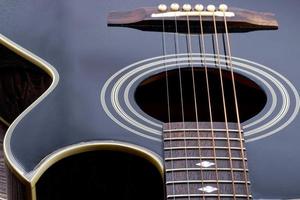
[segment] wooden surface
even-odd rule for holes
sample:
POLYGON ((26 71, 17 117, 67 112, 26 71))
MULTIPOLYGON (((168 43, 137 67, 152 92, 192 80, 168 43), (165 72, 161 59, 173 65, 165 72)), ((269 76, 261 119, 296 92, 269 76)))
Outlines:
MULTIPOLYGON (((201 197, 212 197, 216 198, 220 195, 224 199, 231 199, 235 197, 246 198, 251 199, 251 194, 246 190, 250 183, 248 173, 247 158, 243 163, 243 157, 241 151, 241 146, 244 146, 244 139, 239 139, 239 132, 235 123, 229 123, 228 136, 225 130, 225 123, 215 123, 212 131, 209 122, 200 122, 198 127, 196 123, 188 122, 183 123, 164 123, 164 143, 166 178, 167 187, 166 192, 171 200, 173 195, 178 195, 187 194, 192 196, 197 195, 194 199, 201 197), (199 191, 199 187, 211 186, 219 189, 217 191, 209 193, 199 191), (196 165, 204 161, 207 161, 215 165, 208 167, 201 167, 196 165)), ((183 199, 188 199, 185 195, 183 199)))
POLYGON ((5 166, 4 162, 3 145, 3 140, 7 126, 0 122, 0 200, 3 200, 7 198, 7 192, 6 188, 7 184, 7 178, 5 166))
MULTIPOLYGON (((110 12, 107 22, 109 26, 121 26, 133 28, 145 31, 155 31, 162 32, 163 30, 166 32, 172 32, 187 33, 187 17, 176 17, 177 29, 176 31, 175 24, 175 17, 167 18, 152 18, 151 14, 160 12, 155 8, 140 8, 135 10, 122 12, 123 11, 118 11, 110 12), (164 29, 163 26, 163 20, 164 22, 164 29)), ((278 24, 273 15, 269 13, 264 13, 241 9, 231 7, 229 11, 234 12, 235 16, 227 18, 227 24, 229 32, 246 32, 260 30, 273 30, 278 28, 278 24)), ((190 33, 200 33, 200 16, 189 16, 189 21, 190 33)), ((213 18, 210 16, 202 16, 203 28, 203 33, 214 33, 213 24, 213 18)), ((224 17, 216 17, 216 21, 219 33, 225 33, 224 21, 224 17)))
POLYGON ((0 116, 10 123, 24 110, 46 90, 49 86, 51 82, 51 77, 42 70, 30 62, 9 50, 5 46, 0 45, 0 98, 0 116))
MULTIPOLYGON (((164 60, 153 58, 162 55, 161 38, 161 33, 149 33, 127 28, 113 27, 107 27, 107 14, 112 10, 129 10, 148 5, 155 6, 155 3, 143 0, 135 0, 125 3, 119 0, 103 1, 58 1, 54 3, 50 0, 40 1, 32 0, 15 2, 8 0, 4 0, 6 6, 0 6, 0 23, 4 34, 12 40, 31 51, 53 65, 59 73, 60 81, 57 86, 44 100, 21 120, 12 134, 11 147, 14 157, 19 160, 26 175, 41 163, 46 164, 44 158, 53 152, 66 147, 70 144, 79 144, 83 141, 98 140, 119 140, 142 146, 162 156, 161 149, 160 136, 155 134, 156 126, 138 118, 127 108, 124 101, 120 102, 124 113, 142 125, 136 125, 123 119, 123 112, 119 112, 119 106, 112 107, 111 99, 124 100, 124 91, 131 80, 141 81, 159 71, 142 70, 131 78, 125 80, 119 95, 113 96, 111 92, 118 93, 113 87, 118 85, 118 80, 134 72, 149 62, 143 62, 139 65, 125 69, 128 65, 147 59, 152 63, 164 60), (114 79, 103 96, 111 116, 106 113, 100 101, 100 91, 104 88, 106 81, 114 79), (145 130, 145 126, 153 128, 153 132, 145 130), (109 118, 114 116, 119 123, 109 118), (142 77, 143 72, 150 72, 142 77), (137 136, 136 132, 144 134, 137 136)), ((290 159, 299 157, 300 147, 299 143, 300 115, 284 128, 277 132, 275 129, 285 123, 289 118, 296 104, 292 104, 285 117, 274 127, 253 135, 247 135, 247 149, 253 186, 253 193, 257 199, 278 199, 299 198, 300 192, 297 186, 300 181, 299 171, 300 165, 299 159, 290 159), (285 166, 289 163, 287 173, 281 173, 285 166), (277 133, 271 136, 266 134, 273 130, 277 133), (256 142, 249 142, 263 137, 267 137, 256 142)), ((300 85, 298 61, 299 37, 300 27, 292 22, 299 18, 299 1, 293 0, 291 4, 284 1, 271 2, 266 0, 238 1, 228 0, 227 4, 259 11, 270 11, 274 13, 280 22, 280 31, 264 31, 247 34, 231 34, 233 56, 253 62, 262 64, 268 68, 260 73, 268 73, 275 77, 268 69, 274 70, 285 77, 299 90, 300 85)), ((174 54, 173 35, 168 34, 167 46, 168 54, 174 54)), ((185 37, 180 34, 180 53, 185 53, 185 37)), ((254 71, 261 69, 245 60, 252 68, 257 78, 265 77, 254 71)), ((152 123, 157 123, 138 108, 135 110, 152 123)), ((291 98, 291 103, 295 102, 294 97, 287 84, 283 84, 291 98)), ((199 54, 198 43, 193 43, 194 52, 199 54)), ((268 96, 268 105, 266 113, 273 102, 268 96)), ((275 120, 276 112, 265 121, 275 120)), ((134 97, 130 94, 129 101, 134 106, 134 97)), ((281 109, 280 99, 275 111, 281 109)), ((135 83, 130 91, 132 95, 135 90, 135 83)), ((274 88, 273 78, 268 82, 274 88)), ((276 90, 276 96, 281 97, 281 93, 276 90)), ((206 53, 212 53, 209 45, 206 53)), ((261 128, 259 124, 251 128, 261 128)), ((187 3, 181 0, 180 4, 187 3)), ((280 79, 276 76, 274 80, 280 79)))
POLYGON ((29 190, 27 189, 26 188, 24 184, 11 172, 8 169, 7 172, 7 199, 10 200, 26 200, 28 195, 29 190))
MULTIPOLYGON (((49 87, 51 80, 49 76, 43 71, 31 63, 5 48, 4 46, 0 45, 0 112, 0 116, 9 123, 10 123, 24 110, 35 100, 49 87)), ((5 166, 3 148, 3 140, 8 127, 4 123, 0 121, 0 200, 8 198, 7 197, 8 190, 10 193, 11 199, 20 199, 18 193, 21 189, 17 182, 18 180, 10 175, 11 182, 7 191, 8 180, 7 175, 8 172, 5 166)))

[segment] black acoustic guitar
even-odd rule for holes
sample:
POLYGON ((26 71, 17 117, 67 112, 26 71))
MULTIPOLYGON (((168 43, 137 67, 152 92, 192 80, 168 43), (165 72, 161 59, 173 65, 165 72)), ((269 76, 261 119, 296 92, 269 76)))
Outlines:
POLYGON ((3 178, 4 169, 0 168, 2 184, 7 186, 7 190, 0 187, 4 194, 0 198, 17 199, 152 199, 194 200, 199 199, 281 199, 296 198, 300 196, 298 170, 300 166, 298 157, 299 145, 299 70, 297 66, 299 53, 299 41, 297 37, 300 27, 296 22, 299 15, 298 1, 253 1, 249 2, 227 1, 228 6, 220 2, 202 2, 162 4, 154 2, 140 1, 40 1, 28 0, 28 2, 17 2, 7 1, 0 9, 0 95, 0 116, 1 126, 8 126, 3 142, 3 154, 7 168, 7 180, 3 178))

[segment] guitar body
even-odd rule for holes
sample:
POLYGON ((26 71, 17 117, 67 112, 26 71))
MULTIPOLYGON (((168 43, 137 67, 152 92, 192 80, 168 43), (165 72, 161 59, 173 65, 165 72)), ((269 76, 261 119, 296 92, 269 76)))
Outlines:
MULTIPOLYGON (((134 1, 125 2, 117 0, 105 1, 37 1, 31 0, 19 2, 5 0, 0 6, 0 21, 1 45, 5 47, 7 52, 13 53, 43 72, 52 80, 40 97, 36 100, 11 123, 4 140, 4 151, 8 168, 16 181, 23 185, 27 198, 34 199, 64 199, 71 196, 59 196, 59 191, 78 191, 78 195, 72 198, 93 199, 87 192, 109 200, 109 194, 119 190, 110 198, 120 199, 124 193, 124 199, 137 199, 141 195, 146 195, 140 199, 164 199, 163 176, 162 122, 146 113, 137 99, 143 93, 136 93, 142 82, 148 78, 163 72, 164 68, 155 68, 162 59, 161 33, 142 31, 128 28, 107 26, 107 16, 111 10, 130 10, 141 7, 154 6, 164 2, 134 1), (72 183, 77 180, 79 185, 63 190, 64 185, 72 183), (81 183, 88 180, 92 182, 101 179, 103 180, 85 187, 81 183), (75 165, 83 171, 71 170, 75 165), (53 184, 61 182, 56 191, 53 184), (95 166, 94 170, 86 166, 95 166), (113 184, 120 179, 118 185, 113 184)), ((300 4, 297 0, 283 1, 252 0, 248 2, 232 0, 227 0, 227 5, 258 11, 275 13, 280 30, 230 34, 233 60, 240 69, 239 73, 257 83, 264 92, 266 100, 258 114, 243 122, 252 194, 254 198, 267 199, 300 198, 298 169, 300 168, 299 156, 300 126, 299 108, 300 68, 298 67, 300 26, 297 21, 300 11, 300 4)), ((172 39, 167 39, 166 54, 174 54, 172 39)), ((182 45, 182 54, 186 53, 186 47, 182 45)), ((211 49, 207 49, 207 54, 212 54, 211 49)), ((196 54, 197 47, 193 47, 196 54)))

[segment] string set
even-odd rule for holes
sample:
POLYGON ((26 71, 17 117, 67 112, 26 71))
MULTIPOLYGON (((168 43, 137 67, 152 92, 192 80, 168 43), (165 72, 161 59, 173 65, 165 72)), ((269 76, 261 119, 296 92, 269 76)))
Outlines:
MULTIPOLYGON (((214 130, 214 118, 212 108, 212 101, 216 98, 211 96, 209 70, 207 59, 205 39, 205 32, 202 16, 200 13, 199 18, 199 32, 194 35, 198 36, 199 42, 199 49, 201 65, 204 69, 205 77, 205 85, 197 85, 195 69, 197 68, 194 63, 193 58, 193 47, 191 28, 190 19, 188 15, 186 15, 186 33, 185 33, 187 52, 188 65, 191 72, 193 94, 194 109, 197 134, 199 157, 199 162, 202 163, 204 156, 202 156, 201 139, 199 124, 199 117, 202 113, 198 108, 197 91, 198 93, 197 87, 205 87, 206 89, 209 115, 209 121, 211 134, 215 176, 217 189, 216 192, 219 200, 221 199, 218 160, 216 141, 216 136, 214 130)), ((223 112, 224 112, 224 121, 226 133, 226 138, 228 147, 229 161, 232 185, 233 198, 236 199, 237 194, 235 184, 235 179, 231 148, 229 126, 223 77, 223 73, 220 50, 219 43, 219 36, 217 22, 215 14, 215 7, 211 5, 206 8, 213 13, 211 18, 212 22, 212 43, 215 61, 219 73, 223 112)), ((238 130, 244 175, 245 187, 247 199, 250 199, 250 194, 248 186, 248 181, 244 150, 242 131, 239 114, 238 103, 231 52, 227 22, 225 14, 226 9, 223 4, 220 9, 224 14, 223 22, 224 32, 222 35, 225 58, 225 65, 230 71, 231 77, 235 111, 238 130)), ((174 52, 176 56, 176 64, 178 72, 178 77, 180 97, 181 118, 183 135, 186 171, 187 197, 190 200, 191 194, 189 184, 190 183, 188 159, 185 122, 186 124, 185 114, 183 88, 182 65, 177 61, 179 57, 180 53, 179 37, 181 36, 178 31, 178 20, 175 14, 174 19, 174 52)), ((168 69, 165 67, 167 105, 168 119, 168 128, 171 129, 172 117, 171 112, 177 112, 171 110, 172 99, 170 99, 169 86, 170 88, 169 82, 168 69)), ((164 57, 166 54, 166 38, 165 21, 163 18, 163 29, 162 33, 163 49, 164 57)), ((201 180, 199 180, 202 188, 205 187, 203 169, 200 165, 199 169, 201 180)), ((173 195, 176 192, 174 175, 172 170, 172 185, 173 195)), ((188 12, 193 8, 188 4, 183 5, 183 10, 188 12)), ((205 8, 201 5, 196 5, 195 9, 202 12, 205 8)), ((179 4, 172 4, 171 9, 175 10, 179 9, 179 4)), ((205 199, 205 191, 201 190, 202 195, 202 199, 205 199)), ((169 137, 170 146, 172 147, 172 136, 169 137)), ((173 159, 171 159, 171 167, 174 168, 173 159)), ((173 158, 172 148, 170 148, 171 158, 173 158)), ((175 194, 173 199, 176 199, 175 194)))

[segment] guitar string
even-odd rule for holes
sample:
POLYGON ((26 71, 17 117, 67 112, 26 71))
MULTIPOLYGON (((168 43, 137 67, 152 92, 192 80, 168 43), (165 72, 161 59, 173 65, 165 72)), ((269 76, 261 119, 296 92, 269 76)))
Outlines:
POLYGON ((216 182, 218 190, 217 192, 218 194, 218 199, 220 200, 219 182, 218 169, 218 165, 216 157, 215 140, 214 126, 213 122, 212 109, 211 102, 210 87, 209 80, 207 63, 206 56, 206 48, 204 36, 203 25, 203 21, 201 13, 199 16, 200 22, 200 31, 201 29, 199 40, 199 45, 200 53, 202 53, 203 57, 204 70, 205 72, 206 89, 208 101, 209 117, 211 130, 213 151, 214 162, 215 166, 216 182))
MULTIPOLYGON (((185 120, 184 102, 183 97, 183 91, 182 76, 181 65, 178 65, 179 86, 180 90, 180 101, 181 111, 182 123, 184 139, 184 143, 185 149, 184 148, 185 156, 185 162, 186 168, 188 168, 187 153, 186 145, 186 141, 185 120)), ((178 30, 178 23, 176 15, 175 16, 175 29, 174 40, 175 46, 176 62, 177 64, 178 55, 180 50, 179 49, 178 30)), ((190 193, 189 190, 189 172, 190 171, 186 170, 187 188, 188 186, 188 194, 190 193)), ((189 197, 188 197, 189 199, 191 198, 189 197)))
MULTIPOLYGON (((169 85, 169 81, 168 70, 165 63, 166 49, 166 44, 165 27, 165 21, 163 17, 162 21, 162 25, 163 29, 162 34, 162 44, 164 59, 165 73, 166 91, 167 108, 167 112, 168 122, 167 129, 171 129, 171 115, 170 102, 169 85)), ((172 169, 172 173, 171 171, 172 182, 172 193, 175 194, 174 174, 174 173, 172 169)), ((172 143, 171 133, 169 133, 169 137, 170 137, 169 143, 170 147, 172 147, 172 143)), ((172 148, 170 150, 170 157, 172 158, 173 156, 173 152, 172 148)), ((171 160, 171 167, 173 170, 174 167, 174 165, 173 160, 171 160)), ((174 199, 175 200, 175 196, 174 199)))
MULTIPOLYGON (((194 69, 191 57, 191 51, 192 53, 191 46, 191 41, 190 26, 189 17, 190 16, 186 15, 187 27, 188 34, 186 36, 186 43, 188 59, 189 67, 191 68, 192 76, 193 89, 194 105, 196 121, 196 128, 198 132, 198 119, 197 102, 196 97, 195 82, 194 73, 194 69)), ((188 199, 190 199, 190 191, 189 180, 189 176, 188 178, 188 199)), ((186 165, 188 169, 188 164, 186 161, 186 165)), ((184 139, 185 141, 185 147, 186 145, 186 139, 184 139)), ((184 133, 184 138, 186 138, 186 136, 184 133)), ((187 157, 186 155, 186 159, 187 161, 187 157)))
POLYGON ((166 90, 167 106, 168 123, 170 124, 171 120, 170 102, 169 89, 169 85, 168 72, 165 62, 166 50, 166 46, 165 29, 165 21, 163 17, 162 22, 163 29, 162 36, 162 47, 164 58, 163 56, 164 61, 163 64, 164 62, 165 72, 166 90))
MULTIPOLYGON (((184 106, 183 93, 182 76, 181 65, 178 65, 178 74, 179 80, 180 98, 181 116, 183 124, 183 131, 185 134, 185 117, 184 106)), ((175 27, 174 42, 176 58, 176 64, 178 64, 178 55, 180 51, 179 47, 178 30, 177 18, 175 14, 175 27)))
POLYGON ((240 141, 241 154, 242 156, 244 173, 245 187, 247 195, 247 199, 250 199, 250 194, 248 186, 248 180, 246 167, 244 149, 244 145, 242 141, 243 136, 242 135, 242 131, 241 127, 239 111, 238 104, 237 94, 236 89, 235 78, 233 68, 232 58, 230 42, 228 30, 227 21, 225 14, 225 12, 223 12, 224 14, 224 21, 225 31, 227 43, 227 48, 229 59, 229 64, 231 71, 230 69, 231 74, 232 84, 233 89, 236 114, 238 128, 238 132, 240 141))
POLYGON ((225 58, 225 65, 227 70, 231 69, 229 68, 227 55, 228 55, 226 47, 226 42, 225 35, 223 32, 222 36, 223 50, 225 56, 224 60, 225 58))
POLYGON ((218 34, 216 21, 215 10, 213 14, 213 19, 214 33, 212 39, 213 37, 213 43, 217 52, 217 64, 219 71, 220 83, 221 89, 222 99, 224 114, 224 118, 226 133, 228 149, 229 159, 230 163, 230 167, 232 183, 233 194, 233 198, 236 199, 236 190, 234 180, 235 180, 234 176, 233 167, 231 150, 230 137, 228 124, 228 120, 226 102, 225 95, 223 78, 221 66, 220 54, 218 38, 218 34))
MULTIPOLYGON (((188 59, 191 68, 192 74, 193 89, 194 103, 195 114, 196 122, 197 137, 198 137, 197 141, 198 143, 198 147, 199 159, 200 165, 202 162, 201 144, 199 128, 198 107, 197 102, 196 85, 195 78, 194 67, 193 63, 190 63, 194 61, 189 58, 191 58, 190 55, 192 56, 192 45, 191 38, 190 23, 188 15, 187 17, 187 23, 188 33, 187 37, 188 37, 186 41, 187 41, 187 45, 188 59)), ((203 171, 201 166, 199 166, 200 168, 201 183, 202 189, 204 186, 204 178, 203 171)), ((201 197, 205 200, 205 196, 203 195, 203 197, 201 197)), ((204 195, 204 191, 202 191, 202 195, 203 193, 204 195)))

